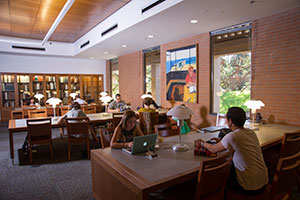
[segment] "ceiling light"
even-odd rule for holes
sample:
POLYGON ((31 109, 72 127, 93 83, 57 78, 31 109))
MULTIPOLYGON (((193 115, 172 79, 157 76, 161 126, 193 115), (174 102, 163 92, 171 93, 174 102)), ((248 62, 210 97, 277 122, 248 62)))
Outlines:
POLYGON ((122 45, 123 48, 126 48, 128 46, 126 45, 122 45))
POLYGON ((221 36, 217 36, 217 39, 221 39, 221 36))
POLYGON ((147 38, 151 38, 150 39, 154 38, 154 35, 148 35, 147 38))
POLYGON ((227 34, 222 36, 225 38, 229 37, 228 36, 227 34))
POLYGON ((94 57, 90 57, 90 59, 94 59, 94 57))
POLYGON ((104 54, 108 54, 108 52, 104 52, 104 54))
POLYGON ((194 24, 198 23, 198 20, 194 19, 189 21, 191 22, 190 23, 194 24))
POLYGON ((237 34, 240 35, 243 33, 240 31, 238 31, 237 34))
POLYGON ((247 29, 248 30, 243 31, 246 33, 249 33, 251 31, 247 29))
POLYGON ((230 36, 233 36, 231 37, 235 36, 235 33, 230 33, 230 36))

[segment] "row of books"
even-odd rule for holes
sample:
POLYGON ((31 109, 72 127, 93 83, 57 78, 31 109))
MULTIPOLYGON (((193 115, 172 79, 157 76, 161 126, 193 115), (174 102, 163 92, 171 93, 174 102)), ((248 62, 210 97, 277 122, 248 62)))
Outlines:
POLYGON ((3 80, 1 80, 5 83, 13 83, 14 81, 14 76, 10 75, 3 75, 3 80))
POLYGON ((8 101, 3 103, 3 107, 15 107, 15 102, 13 101, 8 101))
POLYGON ((6 83, 2 84, 2 90, 5 91, 14 91, 14 83, 6 83))
POLYGON ((50 90, 56 89, 56 84, 51 82, 52 83, 50 83, 46 85, 46 89, 52 89, 50 90))
POLYGON ((3 99, 6 100, 10 100, 15 99, 15 95, 14 92, 3 92, 3 99))
POLYGON ((29 83, 30 81, 30 77, 27 75, 21 75, 17 76, 17 79, 18 83, 29 83))

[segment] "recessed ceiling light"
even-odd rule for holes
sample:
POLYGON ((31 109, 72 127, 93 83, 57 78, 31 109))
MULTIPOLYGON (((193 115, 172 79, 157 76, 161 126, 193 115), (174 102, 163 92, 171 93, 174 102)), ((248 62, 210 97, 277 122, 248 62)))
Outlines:
POLYGON ((238 31, 237 34, 240 35, 243 33, 240 31, 238 31))
POLYGON ((104 52, 104 54, 108 54, 108 52, 104 52))
POLYGON ((148 35, 147 38, 154 38, 156 36, 152 35, 148 35))
POLYGON ((126 48, 128 46, 126 45, 122 45, 123 48, 126 48))
POLYGON ((229 37, 228 36, 227 34, 222 36, 225 38, 229 37))
POLYGON ((217 36, 217 39, 221 39, 221 36, 217 36))
POLYGON ((251 31, 247 29, 248 30, 243 31, 246 33, 249 33, 251 31))
POLYGON ((94 59, 94 57, 90 57, 90 59, 94 59))
POLYGON ((190 23, 194 24, 199 22, 197 21, 199 20, 194 19, 189 21, 191 22, 190 23))
POLYGON ((230 36, 233 36, 231 37, 235 36, 235 33, 230 33, 230 36))

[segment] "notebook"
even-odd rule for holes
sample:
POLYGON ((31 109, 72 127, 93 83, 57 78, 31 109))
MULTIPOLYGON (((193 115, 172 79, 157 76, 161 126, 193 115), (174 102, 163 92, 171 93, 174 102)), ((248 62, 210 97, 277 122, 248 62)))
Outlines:
POLYGON ((157 137, 157 134, 148 134, 150 135, 138 136, 134 137, 133 144, 131 148, 123 148, 122 150, 127 153, 132 154, 137 154, 145 152, 147 152, 149 148, 150 151, 154 151, 157 137))
POLYGON ((202 130, 200 131, 207 132, 214 132, 219 131, 224 128, 228 128, 228 126, 226 125, 224 126, 212 126, 200 129, 202 130))

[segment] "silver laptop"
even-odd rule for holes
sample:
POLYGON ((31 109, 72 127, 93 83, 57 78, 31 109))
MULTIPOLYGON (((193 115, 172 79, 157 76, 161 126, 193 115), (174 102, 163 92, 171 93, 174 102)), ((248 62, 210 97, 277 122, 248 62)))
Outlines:
POLYGON ((148 134, 150 135, 138 136, 134 137, 133 142, 133 144, 131 148, 123 148, 122 150, 127 153, 132 154, 137 154, 147 152, 148 150, 153 151, 154 151, 157 137, 157 134, 148 134))

